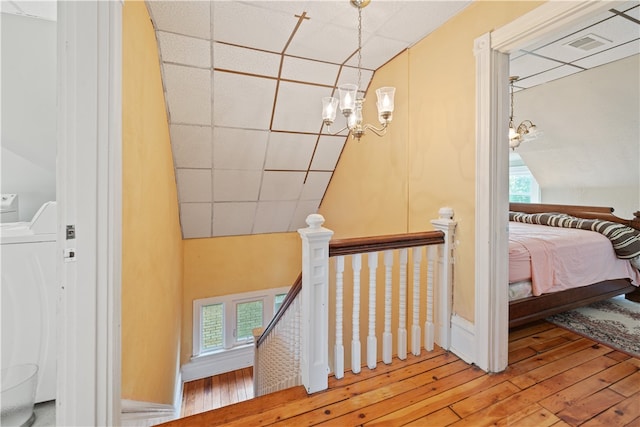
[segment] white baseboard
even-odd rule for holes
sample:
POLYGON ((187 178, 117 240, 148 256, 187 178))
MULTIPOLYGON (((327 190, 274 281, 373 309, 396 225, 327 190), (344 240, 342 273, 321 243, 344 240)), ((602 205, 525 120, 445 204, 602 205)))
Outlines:
POLYGON ((450 351, 451 351, 467 363, 475 363, 475 325, 460 316, 454 314, 451 319, 451 344, 450 351))
POLYGON ((254 344, 244 346, 235 348, 209 355, 196 357, 192 358, 190 362, 182 366, 181 373, 182 377, 182 381, 186 382, 224 373, 252 366, 254 361, 254 344))
POLYGON ((122 399, 121 404, 121 426, 126 427, 149 427, 176 419, 176 410, 173 405, 136 401, 126 399, 122 399))

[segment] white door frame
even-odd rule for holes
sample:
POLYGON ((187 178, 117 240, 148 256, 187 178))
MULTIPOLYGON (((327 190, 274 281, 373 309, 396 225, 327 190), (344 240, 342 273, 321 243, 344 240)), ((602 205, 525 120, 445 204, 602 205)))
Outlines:
POLYGON ((67 426, 120 425, 120 369, 121 203, 121 73, 122 2, 117 1, 58 1, 58 130, 57 163, 58 237, 58 326, 56 424, 67 426), (75 239, 66 239, 66 225, 75 226, 75 239), (63 253, 73 249, 73 261, 64 262, 63 253))
POLYGON ((475 314, 475 337, 476 347, 475 362, 481 369, 491 372, 499 372, 506 368, 508 361, 508 246, 508 152, 507 130, 509 101, 508 69, 509 54, 515 50, 561 29, 624 3, 626 1, 593 1, 561 2, 549 1, 510 23, 475 40, 474 51, 476 58, 476 181, 475 314))

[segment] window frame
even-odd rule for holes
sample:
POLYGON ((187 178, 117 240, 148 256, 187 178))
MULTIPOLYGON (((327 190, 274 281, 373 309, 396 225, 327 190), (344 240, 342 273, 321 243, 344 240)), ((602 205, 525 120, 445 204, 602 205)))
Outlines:
POLYGON ((262 323, 265 327, 271 320, 275 314, 275 299, 276 295, 285 294, 290 290, 290 286, 281 287, 249 292, 197 299, 193 300, 193 319, 192 332, 193 336, 192 357, 198 357, 223 352, 235 348, 249 345, 253 343, 253 337, 238 341, 235 336, 235 331, 237 319, 237 308, 238 304, 255 301, 262 301, 263 310, 262 317, 262 323), (223 347, 210 350, 202 348, 203 342, 202 307, 214 304, 222 304, 223 308, 223 347), (272 312, 267 314, 267 307, 272 307, 272 312))
MULTIPOLYGON (((509 166, 509 179, 512 177, 519 177, 526 176, 531 178, 530 183, 531 184, 529 194, 530 199, 528 203, 540 203, 541 199, 541 194, 539 185, 537 181, 527 166, 523 164, 519 165, 509 166)), ((509 199, 511 199, 511 188, 509 188, 509 199)))

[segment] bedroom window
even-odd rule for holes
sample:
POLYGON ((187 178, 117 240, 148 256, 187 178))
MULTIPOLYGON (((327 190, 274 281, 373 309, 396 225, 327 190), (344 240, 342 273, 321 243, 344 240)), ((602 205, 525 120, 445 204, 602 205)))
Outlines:
POLYGON ((540 203, 540 191, 539 186, 535 178, 517 153, 510 153, 509 178, 509 202, 526 203, 540 203))
POLYGON ((252 329, 267 325, 285 298, 289 288, 285 287, 267 290, 194 300, 193 323, 193 357, 226 350, 253 342, 252 329))

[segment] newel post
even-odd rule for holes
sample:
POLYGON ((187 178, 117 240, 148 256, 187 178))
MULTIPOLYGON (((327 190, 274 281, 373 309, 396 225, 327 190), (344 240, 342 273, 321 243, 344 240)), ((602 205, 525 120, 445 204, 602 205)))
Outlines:
POLYGON ((328 358, 328 328, 329 242, 334 232, 323 227, 324 218, 318 214, 311 214, 305 219, 309 227, 297 230, 302 240, 302 280, 301 303, 301 375, 303 384, 309 394, 327 389, 329 369, 328 358))
POLYGON ((444 232, 444 244, 438 258, 439 262, 438 274, 439 280, 437 281, 438 291, 438 317, 437 324, 438 340, 436 340, 440 347, 446 350, 450 349, 451 337, 451 325, 453 294, 453 264, 454 232, 457 223, 453 220, 454 212, 452 208, 444 207, 439 210, 439 218, 435 220, 431 220, 432 225, 436 230, 444 232))

